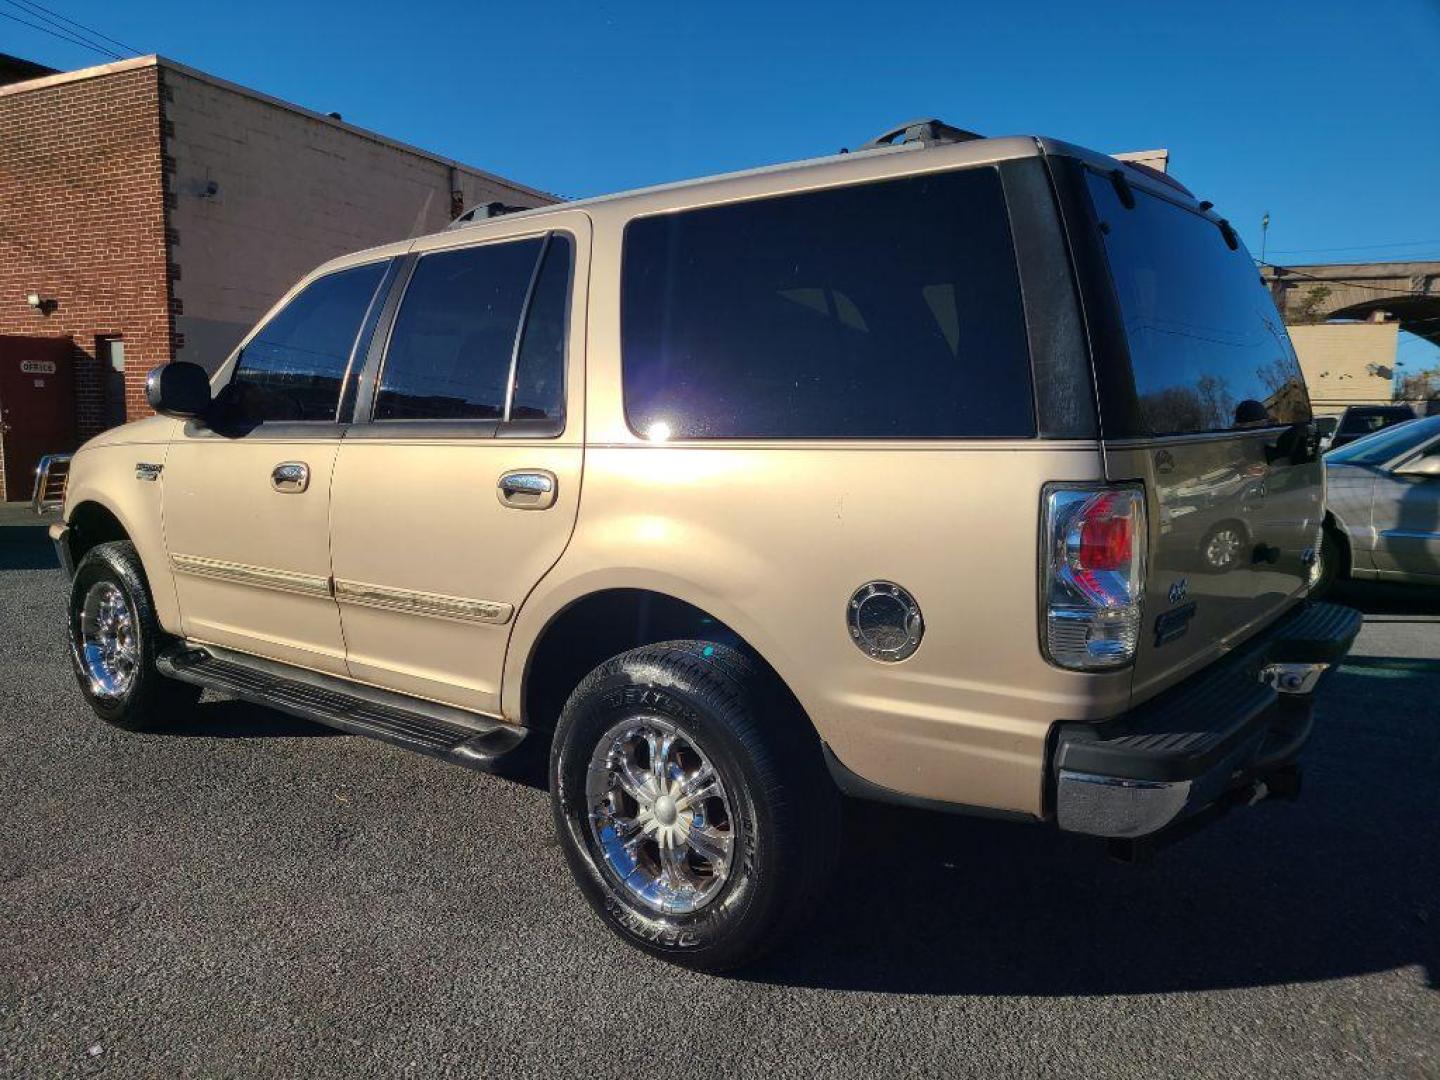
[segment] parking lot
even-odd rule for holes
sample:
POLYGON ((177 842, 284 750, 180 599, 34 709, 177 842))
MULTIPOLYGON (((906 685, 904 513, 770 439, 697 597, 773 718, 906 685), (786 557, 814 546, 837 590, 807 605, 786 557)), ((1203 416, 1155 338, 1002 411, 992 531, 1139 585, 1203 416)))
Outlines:
POLYGON ((866 806, 852 807, 843 874, 804 938, 760 968, 726 978, 693 975, 652 961, 606 933, 572 887, 551 831, 545 793, 211 696, 166 734, 131 735, 102 726, 83 705, 64 656, 61 579, 41 527, 0 525, 0 1075, 233 1075, 499 1074, 613 1076, 968 1074, 1440 1076, 1440 597, 1398 588, 1348 585, 1341 597, 1368 614, 1352 657, 1327 685, 1300 803, 1240 811, 1139 868, 1107 863, 1100 846, 1039 829, 866 806))

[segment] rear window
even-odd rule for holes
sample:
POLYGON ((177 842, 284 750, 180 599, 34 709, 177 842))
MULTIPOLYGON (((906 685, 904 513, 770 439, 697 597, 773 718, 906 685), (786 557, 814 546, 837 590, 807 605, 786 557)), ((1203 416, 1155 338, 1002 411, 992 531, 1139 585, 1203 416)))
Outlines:
POLYGON ((640 435, 681 438, 974 437, 1031 436, 1036 431, 1024 314, 1004 198, 996 170, 983 168, 758 200, 634 220, 625 231, 622 292, 624 397, 628 423, 640 435))
POLYGON ((1415 418, 1414 412, 1408 409, 1394 409, 1377 408, 1373 409, 1349 409, 1344 415, 1338 431, 1342 434, 1365 434, 1415 418))
POLYGON ((1191 434, 1310 420, 1309 400, 1296 356, 1278 312, 1243 244, 1231 249, 1215 222, 1156 195, 1134 188, 1135 207, 1126 209, 1109 177, 1086 171, 1089 190, 1098 216, 1129 351, 1141 435, 1191 434))

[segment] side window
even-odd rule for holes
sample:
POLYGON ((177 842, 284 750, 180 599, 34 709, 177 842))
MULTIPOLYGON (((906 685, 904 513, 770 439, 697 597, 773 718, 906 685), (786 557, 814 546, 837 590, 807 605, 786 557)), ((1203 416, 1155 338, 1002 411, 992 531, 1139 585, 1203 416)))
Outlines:
POLYGON ((225 394, 230 408, 245 421, 335 421, 341 389, 361 326, 388 264, 382 261, 345 270, 316 279, 267 322, 242 350, 225 394))
POLYGON ((414 269, 394 324, 376 395, 373 416, 375 420, 500 420, 504 414, 506 391, 518 325, 543 241, 535 239, 438 252, 422 256, 414 269))
POLYGON ((974 168, 639 218, 626 227, 622 271, 622 354, 625 410, 633 431, 685 438, 796 438, 1033 437, 1036 427, 1022 296, 1001 181, 994 168, 974 168))
POLYGON ((565 234, 551 234, 529 308, 517 362, 509 420, 558 420, 564 416, 564 383, 571 266, 571 242, 565 234))

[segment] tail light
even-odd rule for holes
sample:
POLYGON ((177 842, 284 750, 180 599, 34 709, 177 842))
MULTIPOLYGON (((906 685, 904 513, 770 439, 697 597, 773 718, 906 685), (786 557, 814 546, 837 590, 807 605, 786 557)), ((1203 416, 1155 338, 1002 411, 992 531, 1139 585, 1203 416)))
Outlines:
POLYGON ((1134 658, 1140 623, 1146 535, 1143 493, 1137 487, 1083 487, 1054 484, 1046 486, 1044 498, 1041 600, 1044 623, 1044 645, 1047 658, 1058 666, 1080 670, 1108 669, 1128 665, 1134 658))

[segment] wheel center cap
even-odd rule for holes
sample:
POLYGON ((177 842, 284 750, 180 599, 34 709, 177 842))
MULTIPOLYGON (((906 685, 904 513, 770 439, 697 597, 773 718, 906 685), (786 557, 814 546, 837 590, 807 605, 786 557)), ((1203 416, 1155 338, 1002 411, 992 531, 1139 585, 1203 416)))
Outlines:
POLYGON ((668 795, 661 795, 654 803, 653 812, 658 823, 663 826, 669 826, 674 825, 678 817, 678 809, 674 798, 668 795))

